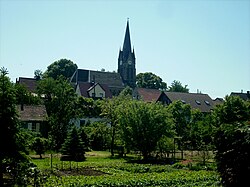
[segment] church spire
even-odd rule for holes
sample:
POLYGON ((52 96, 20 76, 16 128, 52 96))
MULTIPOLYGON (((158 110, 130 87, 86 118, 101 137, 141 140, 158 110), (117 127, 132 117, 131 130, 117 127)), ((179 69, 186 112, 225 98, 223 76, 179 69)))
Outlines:
POLYGON ((125 58, 126 59, 127 59, 129 54, 132 52, 131 49, 131 42, 130 38, 129 23, 129 18, 127 21, 127 25, 125 35, 123 46, 123 54, 125 58))

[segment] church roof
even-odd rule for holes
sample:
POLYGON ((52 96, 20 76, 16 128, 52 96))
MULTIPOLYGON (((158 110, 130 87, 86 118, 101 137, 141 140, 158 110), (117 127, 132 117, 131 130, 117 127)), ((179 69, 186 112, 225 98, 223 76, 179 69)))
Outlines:
POLYGON ((131 49, 131 43, 130 36, 129 25, 129 21, 127 21, 127 25, 125 35, 123 46, 123 54, 125 58, 126 59, 127 59, 129 54, 132 52, 131 49))
POLYGON ((96 71, 81 69, 77 69, 75 73, 73 75, 71 79, 71 82, 75 83, 82 82, 86 82, 91 83, 93 82, 107 85, 110 87, 116 87, 123 88, 124 86, 121 77, 119 73, 108 72, 96 71))

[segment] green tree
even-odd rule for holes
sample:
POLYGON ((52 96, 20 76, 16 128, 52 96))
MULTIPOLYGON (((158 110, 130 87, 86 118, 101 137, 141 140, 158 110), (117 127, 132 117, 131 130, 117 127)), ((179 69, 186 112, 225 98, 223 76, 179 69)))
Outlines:
POLYGON ((84 161, 85 159, 85 150, 84 143, 83 143, 80 135, 76 126, 73 126, 72 130, 69 132, 67 138, 62 146, 62 147, 61 151, 63 155, 67 155, 67 156, 62 158, 62 159, 66 158, 66 160, 75 161, 84 161))
POLYGON ((41 80, 38 84, 38 92, 44 99, 45 104, 48 115, 49 124, 50 128, 49 131, 49 135, 54 145, 55 151, 60 149, 65 137, 67 136, 67 131, 71 128, 70 120, 78 117, 78 109, 76 108, 77 96, 74 91, 74 90, 68 81, 64 80, 64 78, 58 78, 56 81, 52 78, 48 78, 41 80))
POLYGON ((105 150, 109 148, 110 148, 111 136, 110 137, 111 131, 110 126, 103 122, 95 122, 91 124, 89 124, 83 127, 84 128, 84 132, 87 134, 89 142, 91 149, 99 151, 101 150, 105 150))
POLYGON ((43 76, 43 72, 42 71, 38 69, 39 70, 35 70, 34 73, 34 78, 37 80, 41 80, 43 76))
POLYGON ((15 91, 14 86, 10 81, 9 77, 7 77, 8 72, 6 68, 1 68, 0 71, 0 186, 3 186, 3 160, 7 158, 14 158, 17 153, 17 148, 16 135, 18 131, 17 126, 18 121, 16 109, 15 104, 15 91))
POLYGON ((188 141, 189 131, 189 126, 191 119, 191 106, 187 104, 184 104, 180 101, 175 101, 168 106, 168 109, 171 114, 172 120, 173 118, 174 127, 176 134, 176 136, 180 138, 178 142, 178 144, 179 148, 183 148, 184 144, 184 142, 188 141))
POLYGON ((224 103, 216 108, 214 112, 214 118, 215 116, 217 131, 216 129, 214 141, 216 149, 216 155, 217 167, 222 179, 222 184, 229 187, 234 186, 245 186, 249 180, 250 166, 249 158, 250 156, 250 106, 249 102, 246 102, 239 98, 240 97, 227 96, 224 103))
POLYGON ((119 95, 121 97, 132 97, 133 89, 128 86, 126 86, 121 92, 119 95))
POLYGON ((180 92, 189 93, 189 89, 187 87, 187 85, 186 85, 183 87, 180 81, 174 80, 171 84, 171 86, 169 86, 168 91, 173 92, 180 92))
POLYGON ((166 109, 163 105, 151 103, 145 103, 141 101, 130 101, 125 103, 119 107, 119 121, 123 134, 123 139, 126 144, 127 148, 132 148, 135 150, 139 150, 142 154, 144 159, 147 160, 149 157, 151 152, 155 150, 158 142, 163 136, 163 135, 170 136, 172 135, 172 123, 170 122, 170 118, 166 109))
POLYGON ((76 70, 77 69, 77 65, 72 62, 71 60, 65 59, 61 59, 59 60, 54 62, 48 66, 46 71, 45 72, 43 76, 46 77, 44 78, 50 77, 54 79, 58 79, 61 76, 65 77, 67 79, 71 78, 71 77, 76 70))
POLYGON ((156 89, 166 90, 167 88, 167 84, 164 82, 162 80, 159 76, 156 75, 151 72, 147 72, 145 73, 139 73, 136 77, 136 81, 137 87, 143 88, 156 89))
POLYGON ((111 151, 111 155, 114 156, 115 141, 117 130, 118 132, 118 109, 119 105, 120 105, 126 101, 126 99, 121 97, 115 97, 111 99, 107 99, 103 102, 102 107, 102 113, 101 115, 105 117, 108 121, 106 121, 110 124, 111 128, 111 145, 110 149, 111 151))
POLYGON ((41 99, 37 96, 33 95, 24 85, 19 84, 15 84, 16 96, 15 94, 16 100, 16 104, 22 104, 33 105, 37 105, 41 103, 41 99))
POLYGON ((39 137, 36 137, 33 142, 32 144, 32 148, 36 153, 37 154, 41 157, 39 158, 42 159, 42 154, 44 154, 47 149, 47 145, 48 143, 47 139, 39 137))

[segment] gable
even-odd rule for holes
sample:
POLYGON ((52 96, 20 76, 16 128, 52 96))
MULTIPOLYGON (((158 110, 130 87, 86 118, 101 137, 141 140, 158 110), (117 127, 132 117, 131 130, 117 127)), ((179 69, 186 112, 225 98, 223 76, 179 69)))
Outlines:
POLYGON ((90 97, 105 98, 105 90, 98 84, 96 84, 94 85, 88 89, 88 94, 90 97))

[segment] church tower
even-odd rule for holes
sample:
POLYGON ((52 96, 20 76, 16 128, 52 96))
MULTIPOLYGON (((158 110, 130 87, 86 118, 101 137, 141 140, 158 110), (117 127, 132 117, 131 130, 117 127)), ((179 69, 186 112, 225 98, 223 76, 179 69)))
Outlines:
POLYGON ((127 21, 127 23, 124 41, 122 51, 121 48, 119 52, 118 63, 118 73, 121 75, 123 82, 126 86, 130 86, 131 88, 135 88, 136 86, 136 76, 135 59, 135 55, 134 48, 132 52, 131 44, 129 26, 129 21, 127 21))

